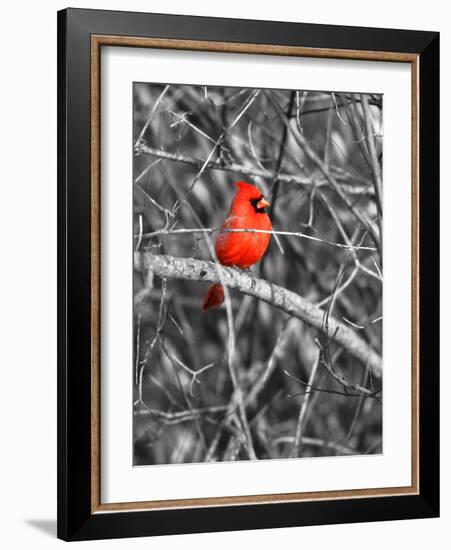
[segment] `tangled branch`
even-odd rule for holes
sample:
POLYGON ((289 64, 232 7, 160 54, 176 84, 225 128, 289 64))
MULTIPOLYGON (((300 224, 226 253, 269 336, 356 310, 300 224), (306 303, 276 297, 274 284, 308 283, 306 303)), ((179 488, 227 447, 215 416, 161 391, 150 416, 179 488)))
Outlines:
MULTIPOLYGON (((134 263, 136 269, 146 272, 150 270, 159 277, 216 283, 221 282, 229 287, 262 300, 305 322, 320 331, 324 331, 324 311, 297 294, 263 279, 256 279, 249 274, 236 269, 217 265, 212 262, 188 258, 178 258, 167 255, 156 255, 150 252, 135 252, 134 263)), ((369 367, 377 378, 382 376, 382 362, 380 356, 358 335, 348 326, 330 317, 328 323, 328 330, 335 335, 334 342, 342 347, 364 365, 369 367)))
MULTIPOLYGON (((143 140, 135 146, 135 154, 144 154, 160 159, 169 160, 189 165, 194 167, 200 169, 204 166, 204 169, 216 170, 241 173, 244 176, 260 177, 269 181, 273 180, 277 175, 277 180, 286 183, 293 183, 308 188, 313 186, 324 187, 329 184, 327 178, 315 177, 305 177, 295 174, 278 173, 273 170, 269 170, 256 167, 250 165, 233 162, 226 162, 222 159, 215 160, 210 158, 205 161, 186 155, 178 153, 173 153, 148 146, 143 140)), ((340 182, 342 188, 350 195, 372 195, 374 191, 369 185, 363 185, 349 184, 346 179, 337 174, 335 180, 340 182)))

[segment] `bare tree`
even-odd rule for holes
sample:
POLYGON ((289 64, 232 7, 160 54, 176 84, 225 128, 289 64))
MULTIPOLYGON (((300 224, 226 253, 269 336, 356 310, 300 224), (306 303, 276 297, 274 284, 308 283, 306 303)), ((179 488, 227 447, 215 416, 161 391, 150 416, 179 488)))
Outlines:
POLYGON ((379 95, 206 87, 139 83, 134 85, 134 294, 135 348, 134 464, 192 462, 371 453, 381 452, 382 434, 382 99, 379 95), (271 244, 264 258, 249 272, 219 265, 213 245, 235 191, 233 182, 244 179, 256 185, 271 199, 271 244), (225 308, 202 313, 200 307, 206 283, 221 283, 225 290, 225 308))

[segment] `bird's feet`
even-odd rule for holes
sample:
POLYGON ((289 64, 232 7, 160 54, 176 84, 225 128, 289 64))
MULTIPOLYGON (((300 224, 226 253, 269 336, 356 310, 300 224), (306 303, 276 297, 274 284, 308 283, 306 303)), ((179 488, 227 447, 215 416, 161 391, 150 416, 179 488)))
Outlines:
POLYGON ((253 272, 252 272, 250 267, 244 268, 237 266, 233 266, 234 269, 240 274, 244 274, 250 276, 251 280, 251 287, 252 289, 255 285, 255 280, 253 276, 253 272))
POLYGON ((240 273, 243 273, 248 275, 252 275, 252 272, 250 268, 251 267, 243 268, 236 265, 231 266, 237 271, 240 273))

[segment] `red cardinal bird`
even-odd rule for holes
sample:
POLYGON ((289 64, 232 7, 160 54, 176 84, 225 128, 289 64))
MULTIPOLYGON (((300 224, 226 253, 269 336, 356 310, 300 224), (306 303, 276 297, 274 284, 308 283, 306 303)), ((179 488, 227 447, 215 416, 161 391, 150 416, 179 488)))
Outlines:
MULTIPOLYGON (((272 230, 271 221, 265 209, 269 204, 259 189, 253 185, 242 181, 235 183, 238 189, 232 202, 228 215, 221 227, 223 229, 243 229, 272 230)), ((225 266, 233 266, 246 269, 260 260, 268 247, 271 235, 267 233, 245 232, 220 232, 215 243, 215 252, 220 263, 225 266)), ((224 291, 222 285, 214 284, 209 287, 202 306, 202 311, 221 305, 224 300, 224 291)))

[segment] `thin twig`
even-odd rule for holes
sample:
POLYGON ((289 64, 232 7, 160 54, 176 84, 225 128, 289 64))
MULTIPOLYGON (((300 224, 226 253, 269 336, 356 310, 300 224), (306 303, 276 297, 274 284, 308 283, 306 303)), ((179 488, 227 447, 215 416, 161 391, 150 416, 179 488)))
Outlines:
POLYGON ((181 208, 186 202, 188 197, 201 177, 203 173, 208 166, 216 151, 223 143, 228 132, 235 126, 255 100, 260 93, 259 89, 253 90, 243 103, 238 114, 233 121, 221 134, 214 144, 214 145, 206 159, 193 179, 181 201, 175 206, 174 211, 175 212, 181 208))
POLYGON ((350 320, 343 316, 342 319, 347 323, 356 328, 360 330, 367 328, 372 325, 382 320, 384 318, 381 316, 379 316, 373 320, 368 322, 364 324, 357 324, 350 321, 350 320))
MULTIPOLYGON (((200 170, 205 165, 204 169, 237 172, 246 176, 259 177, 268 180, 273 180, 275 173, 273 170, 259 168, 249 165, 232 162, 226 162, 222 159, 214 160, 210 157, 207 162, 185 155, 178 153, 173 153, 154 148, 142 143, 139 149, 140 153, 163 159, 174 161, 190 165, 200 170)), ((329 185, 327 179, 318 177, 303 177, 296 174, 290 174, 280 173, 278 177, 279 181, 285 183, 293 183, 305 187, 316 185, 321 187, 329 185)), ((351 195, 373 195, 374 189, 369 185, 351 185, 345 181, 350 179, 337 173, 335 177, 339 181, 343 191, 351 195)))
MULTIPOLYGON (((358 453, 358 451, 349 447, 332 442, 326 441, 321 439, 308 437, 302 437, 302 444, 304 445, 323 448, 327 448, 347 455, 353 455, 358 453)), ((272 440, 272 445, 289 444, 293 444, 295 438, 292 436, 281 436, 276 438, 272 440)))
POLYGON ((283 352, 284 348, 289 343, 290 329, 290 318, 284 324, 280 332, 270 357, 263 371, 259 376, 258 380, 253 384, 251 389, 245 399, 245 406, 255 401, 271 377, 283 352))
POLYGON ((138 240, 136 245, 135 250, 139 250, 141 245, 143 233, 143 218, 142 214, 139 214, 138 219, 139 229, 138 240))
POLYGON ((170 218, 173 218, 174 216, 173 212, 162 206, 152 197, 140 186, 136 184, 135 183, 135 188, 139 190, 153 206, 154 206, 161 212, 166 216, 170 218))
POLYGON ((163 411, 146 407, 140 409, 135 413, 139 416, 153 416, 161 419, 168 424, 178 424, 178 423, 191 421, 196 417, 200 417, 207 414, 214 414, 226 412, 229 406, 226 405, 222 406, 215 406, 200 408, 196 409, 196 408, 186 410, 171 412, 163 411))
POLYGON ((368 394, 360 392, 354 393, 347 391, 343 391, 335 390, 328 388, 309 385, 307 382, 301 380, 285 369, 282 371, 289 377, 293 379, 297 382, 308 389, 306 391, 287 395, 287 397, 292 398, 309 395, 307 394, 311 393, 320 392, 325 393, 347 397, 360 398, 371 398, 376 400, 381 401, 379 396, 380 390, 376 390, 368 394))
POLYGON ((167 357, 173 361, 177 365, 187 372, 191 376, 191 380, 189 386, 189 391, 191 396, 194 396, 193 387, 195 383, 200 383, 198 379, 199 376, 206 371, 217 365, 217 362, 210 363, 204 366, 197 370, 194 370, 189 367, 172 352, 167 346, 164 341, 160 339, 161 346, 167 357))
POLYGON ((184 123, 201 135, 209 141, 214 144, 215 140, 195 125, 189 121, 186 117, 187 113, 186 113, 182 115, 171 110, 166 111, 173 116, 179 120, 175 123, 170 126, 172 127, 176 124, 184 123))
POLYGON ((306 156, 321 172, 335 191, 359 222, 366 227, 378 245, 380 240, 379 236, 373 227, 365 217, 354 205, 354 204, 346 195, 335 178, 310 146, 304 135, 294 130, 279 104, 269 94, 269 97, 275 108, 279 116, 285 123, 289 131, 306 156))
POLYGON ((366 94, 360 94, 361 101, 361 105, 363 112, 367 136, 367 142, 369 153, 369 161, 371 166, 374 185, 376 202, 378 210, 378 224, 381 243, 382 243, 382 181, 381 168, 377 156, 374 138, 374 132, 371 121, 367 97, 366 94))
POLYGON ((356 250, 376 251, 376 248, 367 246, 337 243, 309 235, 301 232, 281 231, 254 229, 238 229, 216 228, 189 228, 167 229, 162 229, 143 234, 142 238, 149 238, 161 235, 201 233, 208 234, 234 232, 239 233, 243 232, 248 233, 258 233, 274 235, 298 237, 343 249, 356 250))
POLYGON ((163 329, 167 316, 167 309, 165 304, 167 288, 167 283, 165 278, 162 278, 162 292, 160 302, 157 326, 156 332, 150 344, 147 349, 143 359, 139 364, 138 381, 138 398, 141 403, 143 403, 143 378, 145 369, 153 353, 153 350, 158 340, 160 334, 163 329))
MULTIPOLYGON (((308 393, 305 397, 300 408, 298 420, 296 428, 295 436, 291 453, 291 457, 298 457, 300 454, 304 421, 309 403, 311 393, 308 393)), ((308 383, 308 386, 312 387, 315 378, 319 363, 320 354, 318 352, 315 360, 312 367, 308 383)))
POLYGON ((320 364, 324 366, 328 373, 340 384, 346 388, 350 388, 362 394, 369 396, 374 396, 375 393, 359 384, 348 381, 343 374, 336 371, 332 366, 329 361, 325 360, 324 355, 325 347, 321 345, 321 344, 317 338, 315 341, 320 350, 320 364))
POLYGON ((136 139, 136 144, 138 144, 142 140, 145 133, 159 105, 170 88, 170 85, 166 85, 154 104, 149 116, 140 133, 137 140, 136 139))
POLYGON ((335 93, 331 93, 334 104, 335 109, 337 116, 344 125, 347 125, 346 121, 342 118, 341 113, 340 115, 339 107, 337 104, 336 98, 336 94, 335 93))

